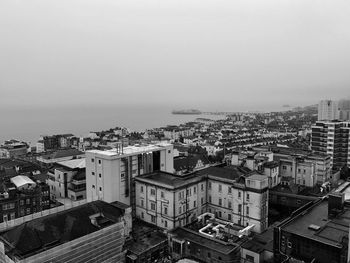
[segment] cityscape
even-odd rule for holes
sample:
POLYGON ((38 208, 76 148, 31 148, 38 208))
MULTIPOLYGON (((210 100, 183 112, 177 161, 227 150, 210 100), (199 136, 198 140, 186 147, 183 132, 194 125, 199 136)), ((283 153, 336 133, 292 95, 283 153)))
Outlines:
POLYGON ((136 132, 124 127, 116 127, 108 130, 91 132, 83 138, 71 134, 41 135, 34 147, 18 139, 9 139, 0 146, 1 200, 0 233, 1 262, 204 262, 349 262, 348 238, 349 234, 350 194, 350 100, 343 99, 339 101, 321 100, 318 105, 299 107, 281 112, 257 113, 232 112, 217 121, 201 117, 200 113, 186 110, 175 114, 193 114, 193 121, 177 125, 172 125, 136 132))
POLYGON ((0 0, 0 263, 350 263, 350 29, 350 3, 342 0, 75 0, 0 0))

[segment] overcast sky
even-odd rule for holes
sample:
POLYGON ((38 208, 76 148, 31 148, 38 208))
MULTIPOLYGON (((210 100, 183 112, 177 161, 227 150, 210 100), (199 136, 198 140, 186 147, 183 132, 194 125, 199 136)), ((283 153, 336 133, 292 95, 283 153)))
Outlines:
POLYGON ((335 99, 350 96, 350 2, 337 0, 161 0, 0 0, 0 105, 5 106, 31 105, 56 106, 88 104, 99 105, 127 104, 132 105, 165 105, 173 107, 193 107, 203 109, 220 109, 227 110, 238 107, 256 109, 285 104, 298 105, 312 104, 323 98, 335 99))

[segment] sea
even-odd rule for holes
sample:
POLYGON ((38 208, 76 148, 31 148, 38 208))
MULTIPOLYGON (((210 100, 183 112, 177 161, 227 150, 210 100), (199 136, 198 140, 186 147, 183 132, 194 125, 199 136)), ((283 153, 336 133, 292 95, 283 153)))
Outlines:
POLYGON ((27 142, 33 147, 41 135, 47 135, 71 133, 79 137, 87 135, 91 131, 99 131, 117 127, 127 127, 134 131, 143 131, 146 129, 162 127, 169 125, 176 125, 194 120, 199 117, 203 118, 207 118, 215 120, 226 117, 222 115, 176 115, 171 113, 172 108, 156 107, 139 107, 135 106, 131 107, 105 106, 96 107, 90 106, 83 106, 65 107, 41 107, 31 108, 33 107, 22 108, 0 109, 0 144, 6 140, 13 139, 21 140, 27 142))

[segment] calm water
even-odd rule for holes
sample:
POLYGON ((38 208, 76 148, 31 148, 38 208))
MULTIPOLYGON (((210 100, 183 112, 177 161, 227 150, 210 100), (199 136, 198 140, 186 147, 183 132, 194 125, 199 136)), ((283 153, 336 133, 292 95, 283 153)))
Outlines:
POLYGON ((4 109, 0 110, 0 142, 11 138, 23 140, 29 142, 34 146, 40 135, 49 134, 72 133, 77 136, 81 136, 85 135, 90 131, 98 131, 118 126, 123 126, 135 130, 143 130, 149 128, 161 127, 170 124, 178 124, 191 121, 198 117, 207 117, 213 119, 223 118, 218 116, 212 115, 208 116, 204 115, 175 115, 171 114, 171 108, 158 108, 144 107, 140 108, 132 107, 127 108, 123 107, 101 107, 97 108, 91 107, 75 107, 63 108, 39 109, 35 109, 29 108, 24 110, 14 109, 4 109))

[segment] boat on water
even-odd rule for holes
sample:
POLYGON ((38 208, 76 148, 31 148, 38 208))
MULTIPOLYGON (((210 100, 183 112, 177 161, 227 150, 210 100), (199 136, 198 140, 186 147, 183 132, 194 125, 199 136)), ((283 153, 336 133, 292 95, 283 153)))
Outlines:
POLYGON ((184 114, 193 115, 197 115, 202 114, 202 112, 198 110, 194 109, 189 109, 187 110, 174 110, 173 109, 172 114, 184 114))

